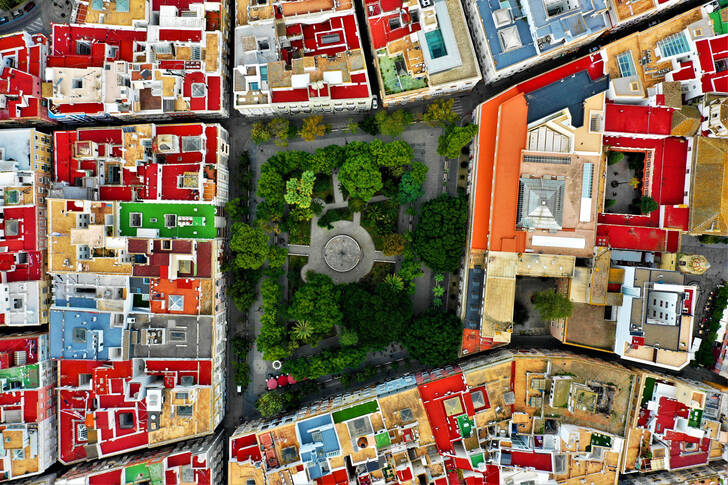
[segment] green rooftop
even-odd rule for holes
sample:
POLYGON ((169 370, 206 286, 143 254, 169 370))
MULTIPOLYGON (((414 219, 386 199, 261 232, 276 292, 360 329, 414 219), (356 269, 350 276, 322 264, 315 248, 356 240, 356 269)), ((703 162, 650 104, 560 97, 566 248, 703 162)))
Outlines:
POLYGON ((161 463, 155 463, 149 464, 144 463, 130 466, 125 469, 125 484, 150 483, 153 485, 163 485, 163 471, 161 463))
POLYGON ((385 431, 375 435, 375 437, 376 447, 380 449, 388 446, 391 444, 391 440, 387 431, 385 431))
POLYGON ((484 463, 485 462, 484 455, 483 453, 480 453, 473 455, 470 457, 473 468, 477 468, 480 463, 484 463))
POLYGON ((421 78, 416 78, 408 74, 403 55, 399 54, 392 58, 388 56, 385 48, 377 52, 378 63, 386 94, 388 95, 427 87, 427 80, 425 77, 421 78))
POLYGON ((0 369, 0 379, 6 379, 12 382, 21 382, 21 389, 31 389, 39 387, 39 364, 35 363, 36 364, 29 364, 24 366, 0 369))
POLYGON ((703 410, 697 409, 691 409, 689 414, 688 425, 694 428, 700 428, 701 422, 702 422, 703 410))
POLYGON ((592 433, 591 437, 590 444, 594 446, 598 446, 610 448, 612 444, 611 437, 597 433, 592 433))
POLYGON ((334 423, 339 423, 353 419, 375 412, 379 410, 378 404, 376 400, 367 402, 345 409, 333 413, 332 416, 334 423))
POLYGON ((474 426, 474 422, 470 419, 469 419, 467 415, 461 415, 456 418, 457 423, 460 430, 460 433, 463 438, 468 438, 471 434, 474 426))
POLYGON ((128 237, 190 238, 195 239, 213 239, 217 237, 217 229, 215 225, 216 208, 212 205, 204 204, 156 203, 144 202, 146 203, 121 203, 120 210, 120 235, 128 237), (158 236, 154 235, 153 230, 158 230, 158 236))
MULTIPOLYGON (((724 15, 727 9, 723 8, 718 11, 713 12, 709 14, 709 16, 713 23, 715 34, 719 35, 728 33, 728 23, 724 19, 724 15)), ((720 5, 724 5, 723 3, 720 5)))

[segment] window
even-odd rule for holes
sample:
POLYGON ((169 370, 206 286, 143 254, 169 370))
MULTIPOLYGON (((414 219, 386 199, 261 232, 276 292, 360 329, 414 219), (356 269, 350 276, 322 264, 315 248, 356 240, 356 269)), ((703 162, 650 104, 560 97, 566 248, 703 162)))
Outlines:
POLYGON ((193 406, 184 405, 182 406, 177 406, 177 415, 181 417, 192 417, 193 415, 193 406))
POLYGON ((91 253, 90 249, 88 245, 79 245, 78 248, 78 254, 77 258, 80 260, 90 260, 91 258, 91 253))
POLYGON ((165 227, 167 228, 171 228, 176 227, 177 223, 177 215, 175 214, 166 214, 164 215, 165 227))
POLYGON ((129 218, 130 216, 130 224, 129 222, 130 227, 141 227, 142 223, 142 215, 141 213, 133 212, 135 213, 130 213, 129 218))
POLYGON ((663 58, 671 57, 688 52, 690 50, 690 46, 684 32, 679 32, 669 36, 657 42, 659 51, 663 58))
POLYGON ((83 78, 73 78, 72 81, 72 88, 75 89, 82 89, 83 87, 83 78))
POLYGON ((86 342, 87 332, 86 334, 86 329, 77 327, 73 329, 73 342, 76 343, 84 343, 86 342))
POLYGON ((592 114, 590 120, 590 131, 593 132, 598 133, 602 132, 602 114, 600 113, 595 113, 597 114, 592 114))
POLYGON ((402 25, 400 20, 399 17, 389 18, 389 24, 390 30, 394 30, 400 28, 402 25))
POLYGON ((206 94, 206 88, 204 83, 192 83, 191 88, 191 97, 204 97, 206 94))
POLYGON ((172 330, 174 331, 170 331, 170 339, 171 341, 184 342, 186 339, 186 332, 181 330, 172 330))
POLYGON ((76 46, 76 53, 79 55, 90 55, 91 53, 90 42, 86 41, 77 41, 76 46))
POLYGON ((123 412, 118 414, 119 424, 119 428, 124 429, 130 429, 134 428, 134 414, 130 412, 123 412))
POLYGON ((116 46, 109 46, 109 53, 108 57, 112 58, 116 58, 118 53, 118 47, 116 46))
POLYGON ((269 50, 270 48, 269 41, 266 39, 258 39, 257 42, 258 50, 263 51, 269 50))
POLYGON ((330 33, 328 34, 322 35, 320 39, 320 44, 323 45, 337 44, 341 42, 341 35, 338 33, 330 33))
POLYGON ((617 60, 621 76, 624 77, 628 77, 636 75, 636 71, 632 55, 630 51, 626 51, 617 55, 617 60))
POLYGON ((188 398, 188 393, 186 392, 176 392, 175 395, 175 399, 182 400, 187 400, 188 398))

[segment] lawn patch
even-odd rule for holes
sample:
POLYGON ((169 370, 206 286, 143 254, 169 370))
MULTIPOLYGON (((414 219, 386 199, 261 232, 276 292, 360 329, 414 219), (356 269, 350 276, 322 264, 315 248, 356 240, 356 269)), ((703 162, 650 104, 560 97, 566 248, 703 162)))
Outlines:
POLYGON ((373 399, 373 401, 366 402, 352 407, 335 412, 332 415, 334 423, 339 423, 360 417, 378 411, 379 409, 377 401, 373 399))

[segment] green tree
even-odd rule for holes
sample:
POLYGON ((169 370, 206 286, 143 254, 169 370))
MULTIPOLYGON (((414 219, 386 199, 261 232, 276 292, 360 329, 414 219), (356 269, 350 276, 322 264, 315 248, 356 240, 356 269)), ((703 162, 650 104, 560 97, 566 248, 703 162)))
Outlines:
POLYGON ((289 342, 285 324, 281 320, 278 313, 280 308, 282 296, 282 289, 280 284, 276 278, 267 277, 261 285, 261 296, 263 301, 262 308, 263 313, 260 319, 261 323, 261 327, 256 340, 257 349, 263 354, 263 359, 268 361, 279 360, 288 357, 295 348, 295 343, 289 342))
POLYGON ((611 208, 617 204, 617 200, 615 199, 606 199, 605 202, 605 209, 611 208))
POLYGON ((383 282, 384 285, 394 292, 402 292, 404 289, 404 281, 400 275, 396 274, 387 274, 383 282))
POLYGON ((406 284, 406 291, 411 294, 415 292, 415 285, 414 281, 415 279, 423 276, 423 271, 421 267, 421 263, 412 249, 405 249, 405 250, 398 274, 406 284))
POLYGON ((413 149, 408 143, 402 140, 395 140, 388 143, 384 143, 380 140, 376 139, 370 143, 370 152, 375 159, 378 166, 385 167, 394 172, 399 168, 409 165, 413 159, 413 149))
POLYGON ((466 241, 467 219, 467 200, 463 197, 453 197, 447 194, 443 194, 423 204, 417 226, 414 233, 414 248, 419 257, 432 269, 439 272, 455 272, 460 264, 466 241))
POLYGON ((573 310, 573 303, 566 297, 552 289, 548 289, 534 294, 532 300, 534 306, 539 314, 540 318, 545 321, 551 321, 566 318, 570 316, 573 310))
POLYGON ((228 215, 231 221, 240 221, 249 214, 249 208, 248 210, 247 200, 238 197, 230 200, 225 204, 225 211, 228 215))
POLYGON ((268 245, 269 241, 269 236, 261 229, 252 227, 242 222, 235 222, 231 228, 231 236, 229 245, 234 254, 233 262, 235 266, 245 269, 256 269, 260 268, 268 257, 269 249, 268 245))
POLYGON ((439 137, 437 153, 442 156, 452 159, 457 159, 461 152, 462 148, 469 144, 477 134, 478 126, 473 124, 469 124, 461 127, 451 125, 447 128, 444 134, 439 137))
POLYGON ((399 184, 397 198, 401 204, 406 204, 414 202, 421 197, 424 193, 421 182, 416 181, 411 173, 407 172, 402 177, 399 184))
POLYGON ((305 342, 309 341, 313 335, 313 327, 309 321, 302 320, 304 321, 299 321, 294 325, 292 330, 291 335, 293 339, 305 342))
POLYGON ((346 158, 345 148, 337 145, 329 145, 318 149, 311 155, 309 162, 309 168, 317 174, 331 175, 332 172, 343 164, 346 158))
POLYGON ((283 364, 282 371, 293 375, 297 380, 308 379, 317 379, 320 377, 337 373, 347 369, 354 369, 363 363, 367 355, 367 351, 360 347, 345 347, 345 348, 330 350, 324 350, 312 356, 286 360, 283 364))
POLYGON ((270 419, 283 412, 285 408, 286 401, 282 393, 276 392, 266 392, 260 396, 256 404, 256 408, 264 419, 270 419))
POLYGON ((251 131, 251 138, 255 143, 260 144, 267 142, 271 139, 272 135, 267 125, 264 121, 258 121, 253 124, 251 131))
POLYGON ((392 233, 383 237, 383 247, 382 251, 384 255, 390 256, 397 255, 401 255, 404 251, 406 242, 404 238, 401 234, 397 233, 392 233))
POLYGON ((257 195, 264 200, 266 205, 276 212, 282 213, 285 207, 285 201, 284 194, 287 187, 281 174, 271 167, 263 166, 259 178, 257 188, 257 195))
POLYGON ((608 165, 614 165, 620 162, 625 156, 623 152, 615 151, 608 151, 607 156, 608 161, 608 165))
POLYGON ((655 200, 649 196, 643 196, 640 200, 640 210, 642 214, 648 214, 658 209, 659 206, 655 200))
POLYGON ((414 318, 404 333, 402 341, 408 350, 409 356, 430 367, 436 367, 445 365, 457 359, 462 337, 462 322, 455 314, 448 312, 443 312, 436 309, 430 309, 414 318))
POLYGON ((440 126, 445 127, 449 125, 454 124, 459 120, 458 114, 453 111, 454 100, 451 98, 449 99, 437 99, 429 104, 423 116, 423 120, 429 125, 433 127, 440 126))
POLYGON ((381 350, 393 341, 398 340, 412 314, 412 306, 411 299, 401 292, 394 291, 390 285, 382 283, 371 289, 361 282, 342 286, 341 306, 344 327, 354 331, 358 334, 360 347, 373 350, 381 350))
POLYGON ((268 124, 268 129, 272 137, 274 137, 274 143, 280 147, 287 147, 290 134, 290 125, 289 120, 281 117, 275 117, 268 124))
POLYGON ((358 123, 358 126, 361 130, 370 135, 375 136, 379 134, 379 130, 378 125, 376 119, 374 115, 369 114, 363 118, 363 120, 358 123))
POLYGON ((284 196, 284 199, 288 204, 297 206, 305 209, 311 207, 313 189, 316 178, 313 171, 304 171, 300 179, 293 178, 288 180, 286 183, 286 192, 284 196))
POLYGON ((288 254, 288 249, 284 247, 270 246, 269 249, 268 258, 269 266, 272 268, 281 268, 285 264, 288 254))
POLYGON ((294 294, 289 310, 289 317, 298 322, 310 322, 312 333, 310 339, 305 342, 310 343, 331 331, 335 325, 341 324, 342 314, 339 308, 340 291, 333 282, 329 276, 317 273, 309 272, 306 276, 307 281, 294 294))
POLYGON ((354 330, 348 329, 344 329, 339 335, 339 343, 344 347, 352 347, 357 345, 359 341, 358 334, 354 330))
POLYGON ((433 286, 432 290, 433 294, 436 298, 440 298, 444 295, 445 291, 443 287, 438 284, 438 285, 433 286))
POLYGON ((368 202, 375 193, 380 190, 383 186, 381 173, 371 156, 361 155, 357 155, 346 160, 340 170, 338 175, 340 183, 349 193, 351 197, 362 199, 363 201, 368 202))
POLYGON ((400 135, 405 130, 407 126, 413 122, 413 117, 411 113, 402 109, 399 109, 390 113, 384 110, 378 111, 375 115, 375 120, 378 130, 382 135, 396 137, 400 135))
POLYGON ((326 133, 326 126, 323 122, 323 115, 313 115, 303 119, 303 124, 298 134, 306 141, 312 141, 316 138, 322 136, 326 133))

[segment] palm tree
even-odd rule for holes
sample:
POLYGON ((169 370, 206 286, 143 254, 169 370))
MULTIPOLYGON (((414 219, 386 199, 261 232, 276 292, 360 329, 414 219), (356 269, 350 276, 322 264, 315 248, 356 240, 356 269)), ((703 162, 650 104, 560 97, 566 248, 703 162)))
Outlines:
POLYGON ((440 298, 444 295, 445 291, 446 290, 442 287, 443 286, 437 285, 433 287, 432 291, 434 296, 438 298, 440 298))
POLYGON ((304 320, 296 323, 293 328, 291 334, 295 341, 296 340, 306 342, 313 334, 313 329, 310 322, 304 320))
POLYGON ((399 292, 403 290, 404 286, 404 282, 401 276, 396 274, 389 274, 385 277, 384 282, 391 290, 399 292))
POLYGON ((439 284, 440 283, 444 280, 444 276, 442 273, 438 273, 434 275, 434 281, 439 284))

